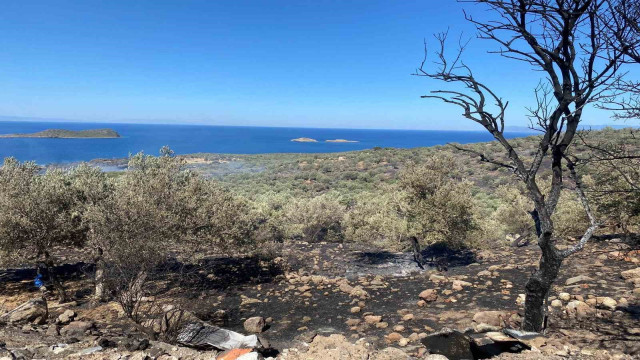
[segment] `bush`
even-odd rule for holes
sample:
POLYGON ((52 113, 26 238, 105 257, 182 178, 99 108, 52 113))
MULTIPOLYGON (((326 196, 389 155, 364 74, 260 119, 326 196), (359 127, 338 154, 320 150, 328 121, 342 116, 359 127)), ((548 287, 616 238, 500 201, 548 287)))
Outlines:
POLYGON ((394 250, 404 250, 409 244, 407 240, 408 235, 407 204, 406 193, 394 186, 388 186, 383 191, 375 193, 362 193, 354 199, 354 203, 346 214, 343 222, 345 239, 349 241, 371 244, 378 247, 394 250))
POLYGON ((411 165, 400 174, 400 185, 408 194, 408 218, 413 233, 426 244, 443 243, 453 248, 458 248, 469 243, 471 232, 477 227, 474 220, 473 209, 473 199, 471 193, 471 183, 462 179, 460 169, 453 158, 445 155, 433 155, 426 159, 422 165, 411 165))
POLYGON ((311 242, 330 241, 340 241, 343 239, 342 226, 342 221, 345 212, 345 208, 335 196, 325 194, 309 199, 295 199, 288 203, 283 210, 283 220, 286 238, 301 239, 311 242))

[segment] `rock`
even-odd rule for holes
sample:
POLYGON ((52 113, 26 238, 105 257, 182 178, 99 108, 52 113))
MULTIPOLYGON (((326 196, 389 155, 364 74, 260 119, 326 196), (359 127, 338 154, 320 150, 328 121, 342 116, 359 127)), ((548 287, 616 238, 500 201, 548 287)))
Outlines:
POLYGON ((407 338, 403 338, 399 340, 398 343, 399 346, 404 347, 408 345, 409 344, 409 340, 407 338))
POLYGON ((400 333, 396 332, 392 332, 385 337, 387 341, 391 343, 395 343, 401 340, 403 337, 400 333))
POLYGON ((358 306, 355 306, 350 309, 350 312, 356 314, 354 313, 359 313, 361 310, 362 309, 358 306))
POLYGON ((587 282, 594 281, 593 279, 585 275, 581 275, 567 279, 565 284, 568 286, 574 284, 587 282))
POLYGON ((345 321, 345 324, 349 326, 356 326, 360 324, 361 322, 361 320, 359 319, 349 319, 345 321))
POLYGON ((368 315, 367 314, 364 318, 365 322, 369 324, 375 324, 381 322, 382 318, 382 316, 368 315))
POLYGON ((447 357, 439 354, 429 354, 431 355, 427 355, 423 360, 449 360, 447 357))
POLYGON ((617 301, 609 297, 597 297, 596 300, 596 306, 599 308, 607 309, 613 311, 615 310, 618 304, 617 301))
POLYGON ((525 303, 526 299, 526 295, 524 294, 519 294, 517 299, 516 300, 516 304, 519 305, 523 305, 525 303))
POLYGON ((65 325, 72 321, 75 317, 76 315, 75 311, 71 310, 67 310, 60 314, 57 319, 57 323, 62 324, 60 325, 65 325))
POLYGON ((43 297, 37 297, 39 298, 32 299, 24 303, 0 317, 0 323, 21 324, 30 323, 43 324, 46 322, 48 315, 48 311, 46 299, 43 297))
POLYGON ((551 302, 551 306, 555 308, 559 308, 563 306, 563 304, 561 300, 556 299, 551 302))
POLYGON ((510 317, 511 313, 504 311, 484 311, 474 314, 473 321, 477 323, 482 323, 497 327, 502 327, 510 317))
POLYGON ((487 276, 491 276, 492 274, 492 272, 488 270, 482 270, 484 271, 480 271, 477 275, 478 277, 487 276))
POLYGON ((74 336, 76 337, 80 337, 84 336, 87 330, 91 329, 95 325, 91 322, 85 321, 74 321, 63 327, 60 331, 61 335, 70 337, 74 336))
POLYGON ((472 284, 468 282, 460 280, 454 280, 452 284, 452 290, 455 291, 462 291, 464 287, 472 286, 472 284))
POLYGON ((402 317, 403 322, 404 321, 409 321, 414 319, 416 317, 412 314, 407 314, 402 317))
POLYGON ((437 294, 437 290, 433 289, 429 289, 422 291, 419 295, 420 299, 421 299, 426 302, 433 302, 437 300, 438 296, 437 294))
POLYGON ((397 325, 393 327, 393 330, 396 332, 401 332, 405 330, 405 326, 401 325, 397 325))
POLYGON ((48 327, 45 333, 48 336, 54 337, 56 336, 60 336, 58 327, 56 325, 52 325, 48 327))
POLYGON ((369 358, 371 360, 409 360, 410 358, 406 353, 399 349, 391 347, 388 347, 382 350, 381 350, 369 358))
POLYGON ((252 317, 246 320, 245 321, 243 325, 245 330, 250 333, 260 333, 264 331, 266 327, 266 323, 264 318, 259 316, 255 316, 257 317, 252 317))
POLYGON ((558 294, 558 298, 563 301, 567 302, 571 300, 571 295, 569 293, 563 292, 558 294))
POLYGON ((640 267, 637 268, 621 272, 621 275, 623 279, 628 280, 626 279, 640 278, 640 267))
POLYGON ((142 351, 147 349, 150 345, 149 340, 145 339, 129 339, 123 343, 123 346, 126 350, 134 352, 137 351, 142 351))
POLYGON ((582 301, 577 300, 573 300, 568 303, 566 307, 567 314, 571 317, 582 319, 592 316, 596 311, 586 303, 582 301))
POLYGON ((442 355, 447 358, 456 359, 474 359, 474 356, 471 350, 472 343, 472 339, 468 336, 458 331, 452 330, 444 327, 441 331, 430 335, 421 340, 422 344, 427 348, 430 353, 435 354, 442 355))

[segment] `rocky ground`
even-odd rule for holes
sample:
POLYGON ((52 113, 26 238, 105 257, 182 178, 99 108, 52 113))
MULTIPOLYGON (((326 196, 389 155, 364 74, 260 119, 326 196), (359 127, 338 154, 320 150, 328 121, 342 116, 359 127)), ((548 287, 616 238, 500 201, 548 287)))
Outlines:
MULTIPOLYGON (((355 245, 294 243, 287 245, 273 264, 251 258, 211 258, 197 272, 197 292, 189 291, 188 300, 181 303, 193 318, 244 334, 258 331, 261 342, 270 344, 264 356, 291 360, 314 359, 443 359, 429 352, 437 352, 437 345, 461 335, 486 354, 474 353, 475 358, 487 357, 501 344, 513 344, 514 339, 501 332, 505 328, 518 328, 523 311, 524 283, 537 264, 538 252, 536 246, 469 252, 425 251, 426 259, 438 267, 417 268, 410 254, 373 252, 355 245), (460 331, 437 335, 444 327, 460 331)), ((60 304, 50 295, 45 296, 47 305, 37 299, 42 295, 33 286, 33 274, 28 270, 6 270, 0 273, 0 313, 9 311, 30 300, 24 309, 0 316, 0 358, 169 359, 250 359, 256 352, 240 356, 147 340, 125 317, 115 301, 93 306, 88 299, 91 293, 90 271, 81 266, 67 266, 67 283, 75 293, 73 302, 60 304)), ((640 253, 635 245, 616 239, 596 241, 566 262, 549 300, 549 323, 545 335, 524 339, 520 345, 532 349, 516 354, 502 353, 498 359, 582 358, 587 359, 628 359, 640 357, 640 253)), ((187 292, 173 286, 173 299, 187 292)))

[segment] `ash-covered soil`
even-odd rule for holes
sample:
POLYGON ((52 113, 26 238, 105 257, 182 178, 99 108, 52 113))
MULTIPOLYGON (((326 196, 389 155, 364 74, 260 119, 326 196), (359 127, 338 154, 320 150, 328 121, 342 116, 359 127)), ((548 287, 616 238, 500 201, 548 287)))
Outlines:
MULTIPOLYGON (((458 252, 430 249, 422 252, 428 263, 424 269, 419 268, 410 253, 377 252, 359 245, 294 243, 284 246, 281 256, 272 261, 251 257, 241 258, 209 257, 197 268, 180 267, 189 276, 160 279, 167 287, 166 296, 201 319, 244 334, 244 320, 256 316, 264 317, 269 325, 261 335, 269 341, 281 358, 297 359, 296 351, 307 351, 314 341, 327 341, 329 334, 341 334, 349 344, 367 344, 366 351, 394 347, 415 358, 424 358, 426 350, 420 339, 445 327, 467 331, 480 341, 487 338, 486 331, 478 328, 498 321, 493 327, 517 327, 523 313, 522 296, 527 278, 535 270, 539 254, 536 246, 458 252)), ((514 355, 500 355, 504 358, 540 358, 544 356, 595 359, 640 357, 640 287, 640 282, 623 278, 622 272, 640 267, 640 253, 635 245, 614 238, 590 243, 584 251, 567 260, 550 295, 548 328, 544 336, 530 341, 535 351, 514 355)), ((80 264, 64 266, 66 280, 75 294, 74 303, 60 305, 49 295, 49 317, 43 325, 5 326, 0 329, 0 337, 8 349, 25 349, 34 356, 46 354, 46 358, 65 357, 85 351, 104 339, 111 339, 118 345, 113 348, 104 347, 89 356, 123 354, 125 340, 141 338, 141 334, 123 315, 115 302, 91 305, 91 266, 80 264), (63 335, 66 324, 56 324, 56 318, 66 310, 75 311, 74 321, 90 322, 92 326, 85 331, 72 337, 63 335), (67 344, 61 351, 57 344, 67 344)), ((40 294, 32 282, 34 273, 31 269, 4 270, 0 275, 0 306, 5 312, 40 294)), ((184 352, 182 358, 196 358, 205 353, 174 347, 184 352)))

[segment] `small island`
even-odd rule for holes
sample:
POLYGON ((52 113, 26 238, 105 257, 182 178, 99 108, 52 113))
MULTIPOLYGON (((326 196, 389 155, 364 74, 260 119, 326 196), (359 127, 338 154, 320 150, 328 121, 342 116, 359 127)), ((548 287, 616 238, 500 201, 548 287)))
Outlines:
POLYGON ((77 130, 79 131, 62 129, 49 129, 35 133, 23 134, 8 134, 0 135, 0 138, 120 138, 120 135, 112 129, 105 128, 103 129, 77 130))
POLYGON ((302 138, 291 139, 291 141, 296 142, 319 142, 315 139, 304 137, 300 137, 302 138))
POLYGON ((335 143, 355 143, 359 142, 355 140, 339 139, 335 139, 331 140, 326 140, 326 142, 335 143))

